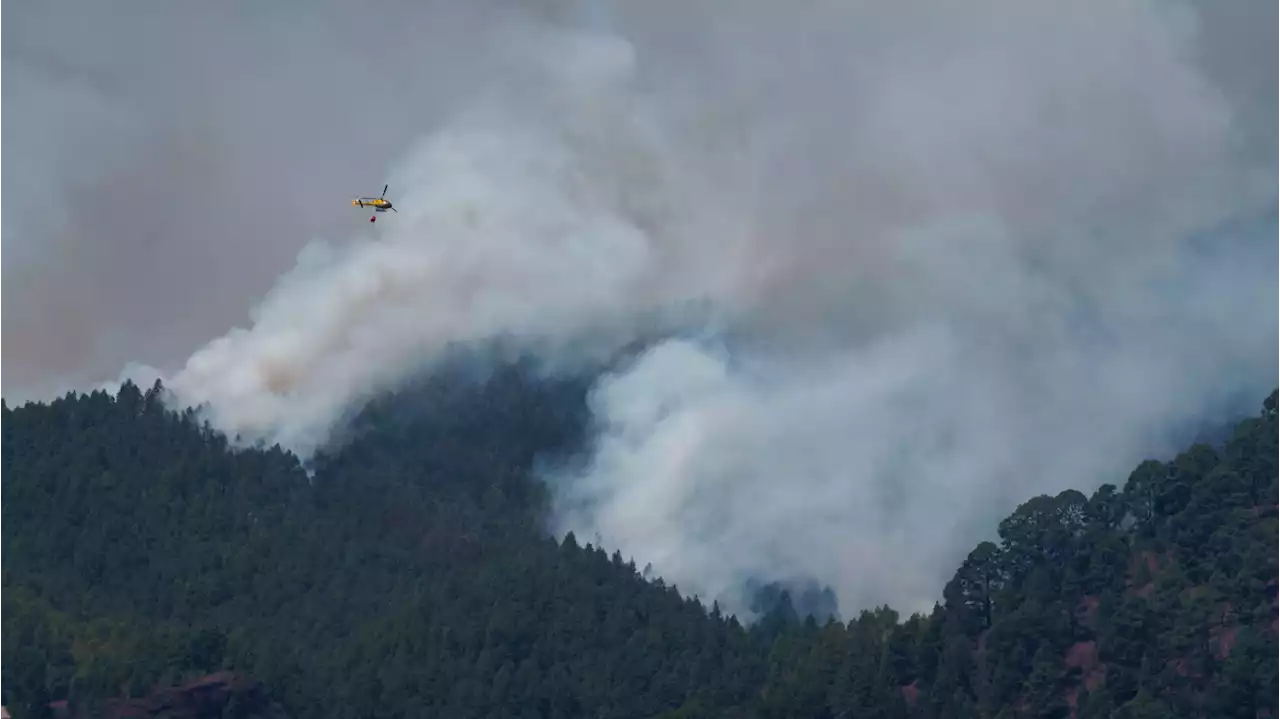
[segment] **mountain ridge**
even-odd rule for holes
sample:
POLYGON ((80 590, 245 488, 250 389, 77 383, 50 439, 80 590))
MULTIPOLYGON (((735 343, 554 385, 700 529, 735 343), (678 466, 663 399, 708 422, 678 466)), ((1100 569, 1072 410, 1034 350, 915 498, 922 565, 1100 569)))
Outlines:
POLYGON ((904 619, 889 607, 862 611, 845 622, 804 619, 786 591, 750 627, 637 572, 634 562, 569 535, 559 542, 544 532, 545 489, 529 475, 545 450, 571 455, 586 417, 580 408, 587 384, 545 379, 507 367, 456 395, 459 403, 415 417, 376 405, 361 415, 368 429, 319 461, 310 481, 298 459, 278 448, 231 450, 226 437, 162 405, 159 386, 145 393, 135 386, 3 409, 5 595, 4 699, 16 712, 60 699, 87 706, 121 695, 135 697, 221 670, 243 671, 262 683, 292 715, 414 716, 429 710, 448 716, 833 717, 855 710, 872 717, 1171 716, 1275 716, 1275 392, 1219 446, 1197 443, 1167 462, 1142 462, 1122 487, 1103 485, 1090 498, 1075 490, 1029 499, 999 526, 1001 542, 981 542, 958 569, 933 612, 904 619))

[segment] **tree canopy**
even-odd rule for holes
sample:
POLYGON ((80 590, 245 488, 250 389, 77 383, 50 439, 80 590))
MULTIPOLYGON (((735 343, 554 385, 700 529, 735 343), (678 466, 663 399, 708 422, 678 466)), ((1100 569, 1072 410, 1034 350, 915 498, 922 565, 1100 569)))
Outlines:
POLYGON ((818 588, 801 600, 766 586, 766 617, 750 627, 639 573, 632 561, 569 535, 559 542, 542 531, 546 497, 530 470, 539 456, 572 454, 587 431, 586 381, 535 379, 517 365, 472 383, 428 382, 404 396, 374 403, 358 418, 344 443, 306 469, 280 447, 236 449, 189 410, 178 414, 161 405, 161 387, 88 393, 3 410, 3 693, 14 718, 94 711, 224 670, 254 678, 276 703, 233 698, 213 715, 387 717, 761 717, 1277 717, 1277 445, 1276 392, 1219 445, 1194 444, 1167 463, 1148 459, 1122 483, 1028 499, 998 526, 999 541, 982 542, 963 560, 931 614, 905 617, 885 606, 842 621, 804 608, 831 604, 818 588))

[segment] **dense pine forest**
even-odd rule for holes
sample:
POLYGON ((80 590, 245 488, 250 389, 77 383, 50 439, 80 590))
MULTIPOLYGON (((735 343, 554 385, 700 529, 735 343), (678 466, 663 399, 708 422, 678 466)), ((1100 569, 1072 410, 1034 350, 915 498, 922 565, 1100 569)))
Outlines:
POLYGON ((544 531, 545 489, 530 473, 536 461, 571 456, 587 434, 586 380, 539 381, 516 365, 475 384, 431 381, 366 408, 342 443, 307 467, 279 448, 236 450, 195 416, 165 409, 160 386, 70 395, 49 403, 3 408, 3 700, 13 717, 88 716, 636 718, 640 719, 771 718, 1277 717, 1277 393, 1221 443, 1192 445, 1168 462, 1149 460, 1088 496, 1076 490, 1030 498, 998 526, 999 542, 981 542, 957 569, 931 614, 906 617, 885 606, 841 621, 802 615, 785 592, 777 592, 766 617, 748 626, 642 575, 629 559, 569 535, 559 542, 544 531))

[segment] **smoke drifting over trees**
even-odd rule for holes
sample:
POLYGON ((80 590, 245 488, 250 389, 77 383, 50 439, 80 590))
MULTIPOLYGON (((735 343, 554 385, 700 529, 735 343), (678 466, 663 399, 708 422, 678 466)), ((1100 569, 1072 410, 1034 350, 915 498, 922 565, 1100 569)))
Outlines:
POLYGON ((585 467, 547 474, 558 508, 554 530, 599 537, 685 589, 741 606, 747 579, 796 576, 832 585, 844 610, 888 601, 909 610, 932 602, 965 550, 1026 495, 1110 482, 1144 456, 1168 449, 1171 431, 1275 383, 1274 135, 1275 81, 1224 36, 1274 47, 1274 36, 1231 32, 1274 25, 1275 5, 1038 2, 995 2, 986 13, 922 3, 835 6, 821 3, 649 3, 633 6, 474 3, 465 10, 427 3, 261 17, 210 8, 139 15, 86 7, 83 28, 54 28, 40 11, 9 26, 29 39, 6 48, 23 63, 12 103, 42 111, 73 99, 99 107, 117 147, 73 127, 59 133, 97 152, 11 157, 15 175, 48 163, 41 184, 68 215, 6 221, 5 235, 29 284, 9 285, 27 304, 6 325, 6 369, 32 387, 67 377, 100 380, 129 359, 158 367, 179 404, 204 404, 215 427, 310 454, 366 399, 423 371, 448 347, 503 335, 574 372, 581 344, 611 349, 671 327, 682 331, 599 380, 590 399, 598 431, 585 467), (400 213, 370 229, 346 213, 345 197, 374 190, 385 180, 400 213), (141 41, 90 67, 92 36, 115 25, 141 41), (167 25, 208 23, 190 43, 167 25), (67 89, 41 82, 61 71, 67 89))

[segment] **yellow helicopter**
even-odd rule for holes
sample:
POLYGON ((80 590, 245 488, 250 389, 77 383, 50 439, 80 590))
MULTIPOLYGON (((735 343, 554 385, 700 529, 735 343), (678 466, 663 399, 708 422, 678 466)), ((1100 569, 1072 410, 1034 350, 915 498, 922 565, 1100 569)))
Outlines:
MULTIPOLYGON (((351 205, 362 207, 369 206, 374 208, 375 213, 384 212, 388 209, 398 213, 391 202, 385 199, 385 195, 389 185, 384 185, 382 195, 378 197, 361 197, 351 200, 351 205)), ((370 217, 370 222, 376 222, 376 214, 370 217)))

